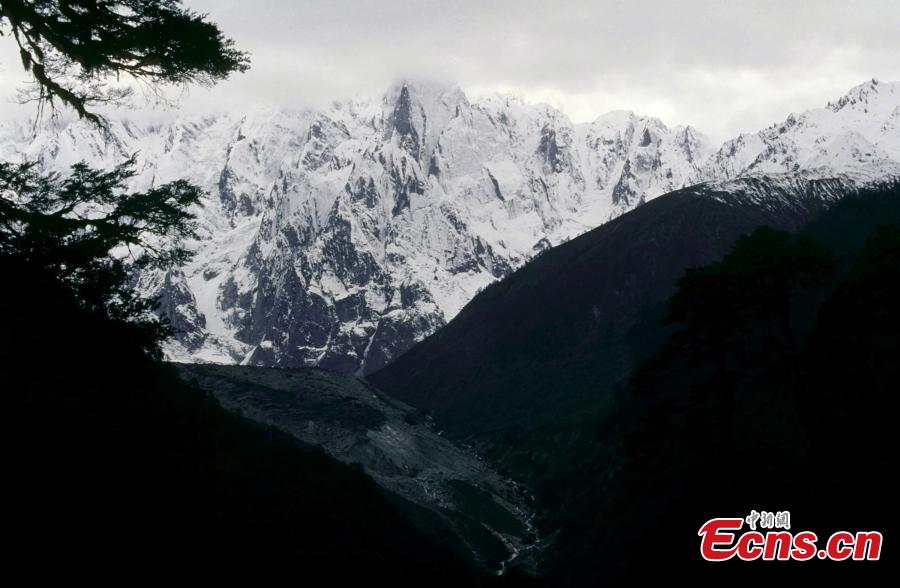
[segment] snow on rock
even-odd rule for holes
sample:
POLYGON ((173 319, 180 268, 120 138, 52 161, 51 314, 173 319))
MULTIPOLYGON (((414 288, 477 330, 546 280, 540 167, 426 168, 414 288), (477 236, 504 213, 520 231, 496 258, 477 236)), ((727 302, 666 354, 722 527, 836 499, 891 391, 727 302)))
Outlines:
POLYGON ((701 181, 801 171, 864 180, 896 175, 900 165, 900 85, 871 81, 824 108, 797 115, 756 134, 741 135, 716 150, 694 127, 668 127, 658 119, 617 111, 577 126, 555 108, 498 95, 473 103, 456 87, 410 82, 396 84, 380 99, 337 102, 326 111, 263 110, 192 118, 159 116, 157 122, 112 121, 112 137, 106 141, 84 122, 54 119, 33 135, 28 121, 0 123, 0 160, 39 159, 47 168, 63 170, 79 160, 107 168, 138 152, 137 189, 184 177, 209 191, 199 209, 200 239, 187 244, 196 255, 181 269, 138 276, 137 288, 161 298, 161 309, 179 333, 166 352, 180 360, 281 366, 318 366, 359 375, 376 370, 450 320, 479 291, 540 253, 666 192, 701 181))
POLYGON ((719 150, 708 159, 699 179, 724 179, 751 174, 768 174, 820 169, 832 175, 845 173, 874 178, 896 175, 900 169, 900 83, 887 83, 871 80, 852 89, 844 96, 822 108, 788 116, 786 120, 753 134, 744 134, 725 142, 719 150))

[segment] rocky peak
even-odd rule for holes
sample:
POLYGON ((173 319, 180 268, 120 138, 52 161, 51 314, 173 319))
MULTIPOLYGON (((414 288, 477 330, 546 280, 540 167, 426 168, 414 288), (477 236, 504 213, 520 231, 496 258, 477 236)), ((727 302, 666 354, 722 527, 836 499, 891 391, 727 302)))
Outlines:
POLYGON ((837 173, 850 173, 863 177, 889 177, 895 175, 900 156, 900 137, 896 132, 896 121, 900 115, 900 84, 872 80, 853 88, 836 101, 830 102, 826 107, 789 115, 786 119, 754 134, 745 134, 726 142, 708 161, 700 175, 702 179, 718 179, 753 174, 789 173, 818 168, 823 166, 837 173))
POLYGON ((60 172, 81 159, 96 167, 111 167, 133 152, 141 153, 134 190, 183 177, 200 185, 210 193, 198 213, 200 239, 187 244, 196 254, 188 264, 165 275, 142 275, 137 287, 144 293, 164 296, 163 311, 180 327, 179 340, 168 348, 169 357, 185 360, 324 367, 357 374, 376 370, 453 318, 476 293, 550 247, 570 239, 664 193, 703 181, 817 168, 819 175, 843 174, 876 179, 895 173, 900 161, 900 93, 897 85, 878 82, 852 90, 841 108, 823 108, 792 116, 779 125, 733 139, 714 152, 706 138, 692 127, 668 127, 657 119, 619 110, 578 126, 551 106, 501 96, 471 103, 458 88, 410 81, 392 87, 381 99, 340 102, 323 111, 259 111, 221 116, 179 117, 147 124, 112 120, 114 140, 105 142, 83 121, 55 120, 33 137, 26 124, 0 123, 0 159, 35 159, 60 172))
POLYGON ((413 105, 407 83, 403 84, 393 110, 388 120, 386 131, 386 139, 396 137, 400 146, 412 154, 414 158, 418 160, 420 155, 421 141, 419 130, 424 133, 427 120, 422 110, 416 111, 417 105, 413 105))
MULTIPOLYGON (((836 101, 827 103, 827 108, 834 112, 838 112, 846 108, 866 109, 869 103, 870 99, 874 99, 879 93, 880 89, 884 87, 877 79, 873 79, 854 87, 843 96, 836 101)), ((889 88, 893 84, 888 84, 889 88)))
POLYGON ((406 150, 419 162, 426 162, 431 158, 433 151, 442 131, 450 119, 459 114, 461 109, 468 107, 468 100, 462 91, 457 87, 428 82, 412 81, 404 81, 393 88, 386 94, 384 100, 385 140, 395 139, 400 147, 406 150))

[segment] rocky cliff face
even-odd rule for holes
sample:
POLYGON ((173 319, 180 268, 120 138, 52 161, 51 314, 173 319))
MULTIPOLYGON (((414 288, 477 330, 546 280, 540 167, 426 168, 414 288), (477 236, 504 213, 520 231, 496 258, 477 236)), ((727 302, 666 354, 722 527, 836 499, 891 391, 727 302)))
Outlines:
POLYGON ((325 111, 261 111, 248 114, 166 119, 154 123, 114 120, 112 137, 106 140, 78 121, 54 121, 33 137, 27 123, 0 126, 0 159, 38 158, 49 168, 61 170, 78 160, 107 167, 138 151, 141 171, 134 188, 186 177, 210 192, 198 212, 202 237, 190 245, 196 257, 184 267, 164 275, 144 274, 136 279, 143 292, 162 296, 162 309, 179 332, 167 351, 170 358, 277 366, 318 366, 350 373, 372 373, 450 320, 476 293, 541 252, 597 226, 661 194, 703 180, 717 180, 762 173, 815 169, 822 177, 837 174, 873 179, 895 172, 900 151, 896 137, 898 93, 891 84, 865 84, 826 109, 791 117, 782 125, 730 141, 717 151, 692 127, 669 128, 659 120, 621 111, 607 114, 588 124, 573 125, 560 111, 502 96, 472 103, 458 88, 403 82, 378 99, 340 102, 325 111))

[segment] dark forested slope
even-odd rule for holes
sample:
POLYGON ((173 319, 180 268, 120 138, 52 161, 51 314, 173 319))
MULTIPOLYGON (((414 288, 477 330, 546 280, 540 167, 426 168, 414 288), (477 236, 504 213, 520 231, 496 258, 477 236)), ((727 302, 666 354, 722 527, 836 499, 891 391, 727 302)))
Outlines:
POLYGON ((3 531, 8 574, 23 573, 33 582, 46 578, 134 580, 186 578, 207 581, 227 580, 356 581, 387 585, 468 585, 477 579, 466 565, 418 533, 361 469, 343 465, 281 433, 224 411, 211 396, 182 382, 170 369, 145 356, 142 331, 84 310, 54 277, 10 257, 2 257, 0 299, 0 380, 3 384, 2 435, 4 482, 3 531))
POLYGON ((757 584, 777 575, 783 581, 868 583, 896 573, 897 558, 888 542, 897 531, 895 500, 898 490, 894 468, 900 444, 896 421, 900 373, 900 187, 888 186, 849 195, 796 235, 764 227, 739 240, 724 259, 689 272, 680 280, 666 316, 672 331, 661 351, 638 367, 626 386, 617 391, 610 413, 593 422, 590 440, 568 455, 553 484, 542 488, 554 525, 562 529, 549 567, 552 586, 631 583, 680 573, 701 583, 757 584), (752 510, 790 511, 792 531, 815 531, 823 543, 833 531, 880 531, 886 539, 879 562, 729 562, 711 565, 699 558, 697 530, 710 517, 742 517, 752 510), (572 488, 565 505, 551 504, 553 489, 572 488), (655 565, 646 565, 649 552, 655 565))
POLYGON ((551 250, 512 275, 482 292, 448 325, 369 379, 381 389, 435 416, 453 435, 475 438, 493 458, 519 475, 540 475, 572 441, 576 425, 608 410, 613 387, 626 381, 637 360, 655 350, 666 334, 659 322, 676 281, 685 268, 704 264, 721 257, 738 237, 763 224, 791 230, 806 224, 847 189, 840 181, 789 177, 747 178, 724 185, 701 185, 664 195, 603 226, 551 250))
POLYGON ((840 187, 827 198, 805 198, 825 185, 808 184, 807 190, 761 194, 752 184, 738 199, 719 198, 703 186, 666 195, 549 253, 480 295, 452 323, 372 379, 388 391, 429 412, 452 432, 477 441, 494 461, 522 476, 536 492, 547 549, 542 571, 551 586, 614 585, 683 576, 699 583, 752 584, 775 577, 811 580, 878 578, 893 561, 886 550, 883 562, 839 564, 828 562, 707 565, 699 556, 699 526, 712 517, 741 517, 753 510, 790 510, 794 530, 813 530, 824 538, 836 530, 893 532, 894 524, 892 464, 899 448, 895 425, 900 358, 900 191, 894 184, 859 192, 840 187))

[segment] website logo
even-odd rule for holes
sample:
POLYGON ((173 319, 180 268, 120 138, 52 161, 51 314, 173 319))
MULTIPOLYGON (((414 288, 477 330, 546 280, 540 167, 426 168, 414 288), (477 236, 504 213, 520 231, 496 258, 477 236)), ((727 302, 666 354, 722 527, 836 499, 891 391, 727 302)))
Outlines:
POLYGON ((875 561, 880 559, 883 537, 879 531, 839 531, 832 533, 822 544, 817 533, 810 531, 791 532, 789 511, 771 512, 754 510, 744 518, 714 518, 703 524, 698 533, 701 538, 700 552, 705 561, 716 562, 725 561, 735 558, 745 561, 761 560, 766 561, 808 561, 816 558, 837 561, 875 561))

